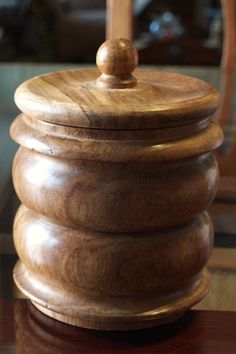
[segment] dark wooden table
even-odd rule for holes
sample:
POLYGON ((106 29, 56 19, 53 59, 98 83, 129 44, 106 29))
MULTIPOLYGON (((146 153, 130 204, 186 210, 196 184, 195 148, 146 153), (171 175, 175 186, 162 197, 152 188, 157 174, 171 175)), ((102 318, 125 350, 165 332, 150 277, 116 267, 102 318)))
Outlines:
POLYGON ((148 330, 125 332, 103 332, 81 329, 63 324, 49 318, 42 314, 29 303, 25 300, 0 300, 0 354, 11 354, 15 353, 20 354, 68 354, 81 353, 106 354, 110 353, 161 354, 236 354, 236 312, 196 311, 190 311, 182 318, 172 325, 155 328, 148 330))

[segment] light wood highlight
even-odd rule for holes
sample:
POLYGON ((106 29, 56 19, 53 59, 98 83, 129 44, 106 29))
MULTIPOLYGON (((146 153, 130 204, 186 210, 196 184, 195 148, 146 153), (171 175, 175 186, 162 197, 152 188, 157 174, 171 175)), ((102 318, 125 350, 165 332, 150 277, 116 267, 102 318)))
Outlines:
POLYGON ((97 58, 96 62, 98 68, 102 73, 97 80, 96 84, 98 87, 111 89, 114 88, 129 88, 137 86, 137 82, 136 78, 132 76, 132 73, 136 67, 138 63, 138 54, 136 48, 132 45, 130 41, 122 38, 118 41, 114 39, 109 40, 102 44, 99 49, 97 53, 97 58))
POLYGON ((156 71, 152 72, 144 69, 136 69, 132 75, 138 80, 137 86, 126 89, 102 89, 95 84, 100 72, 96 69, 79 69, 42 75, 32 79, 19 86, 15 94, 15 100, 18 107, 25 115, 35 119, 59 125, 64 125, 73 127, 118 130, 135 130, 140 129, 145 130, 149 129, 186 126, 197 122, 201 122, 212 115, 219 103, 219 93, 208 84, 198 79, 175 73, 156 71))

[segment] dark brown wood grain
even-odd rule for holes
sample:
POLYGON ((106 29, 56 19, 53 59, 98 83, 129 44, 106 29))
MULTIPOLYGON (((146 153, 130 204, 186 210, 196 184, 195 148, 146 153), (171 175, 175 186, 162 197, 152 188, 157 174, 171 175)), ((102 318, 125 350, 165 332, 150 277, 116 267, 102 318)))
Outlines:
POLYGON ((107 353, 120 354, 150 354, 155 353, 168 354, 172 353, 185 354, 213 354, 217 353, 224 354, 235 354, 236 350, 235 332, 236 322, 236 312, 194 311, 190 311, 182 318, 171 325, 141 331, 121 332, 101 332, 82 329, 60 323, 42 314, 25 300, 9 301, 0 300, 0 353, 12 352, 16 352, 20 354, 32 353, 43 354, 73 354, 78 352, 85 353, 96 353, 103 354, 107 353))
POLYGON ((35 78, 21 85, 16 92, 16 102, 23 112, 12 125, 11 132, 13 139, 21 145, 15 157, 13 165, 13 178, 15 189, 23 205, 19 209, 14 222, 14 241, 20 260, 14 269, 14 279, 21 291, 44 313, 61 321, 78 326, 103 330, 127 330, 151 327, 175 320, 207 294, 210 276, 205 268, 212 248, 213 236, 211 221, 205 211, 215 196, 218 184, 218 171, 214 150, 222 143, 222 133, 217 124, 213 123, 211 115, 217 107, 219 96, 214 89, 202 81, 176 74, 139 71, 138 82, 131 75, 136 63, 136 52, 131 43, 123 39, 116 41, 108 41, 99 49, 97 61, 102 74, 98 79, 95 69, 50 74, 35 78))
POLYGON ((18 107, 26 116, 51 123, 82 128, 133 130, 178 127, 199 122, 213 114, 219 103, 219 95, 215 89, 201 80, 175 73, 137 69, 132 73, 137 64, 137 51, 127 40, 122 39, 118 40, 110 40, 101 46, 97 55, 97 64, 101 71, 94 69, 84 69, 72 70, 39 76, 27 81, 17 88, 15 95, 15 100, 18 107))

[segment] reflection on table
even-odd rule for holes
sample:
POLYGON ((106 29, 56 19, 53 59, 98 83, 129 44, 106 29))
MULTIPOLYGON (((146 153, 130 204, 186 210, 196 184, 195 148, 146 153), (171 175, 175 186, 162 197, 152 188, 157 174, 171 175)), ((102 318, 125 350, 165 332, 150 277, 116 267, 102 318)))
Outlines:
POLYGON ((117 332, 109 332, 88 330, 67 325, 54 320, 44 315, 35 309, 30 303, 25 300, 6 301, 0 299, 0 327, 2 330, 0 333, 0 353, 9 354, 25 354, 29 353, 46 354, 54 354, 95 353, 104 354, 106 353, 119 354, 123 353, 148 354, 160 353, 165 354, 173 353, 190 354, 207 354, 211 353, 230 354, 235 354, 236 350, 235 336, 236 318, 236 313, 222 312, 196 311, 190 311, 184 316, 175 322, 165 326, 139 331, 117 332))

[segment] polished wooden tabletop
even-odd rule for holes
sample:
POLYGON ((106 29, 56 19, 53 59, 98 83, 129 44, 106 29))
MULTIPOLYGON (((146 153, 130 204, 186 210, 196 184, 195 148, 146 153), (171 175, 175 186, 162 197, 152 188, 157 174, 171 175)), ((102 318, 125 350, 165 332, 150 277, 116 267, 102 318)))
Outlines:
POLYGON ((149 354, 153 353, 166 354, 236 354, 236 339, 235 335, 236 325, 236 313, 211 311, 190 311, 182 318, 171 325, 141 331, 119 332, 108 332, 87 330, 63 324, 43 315, 25 300, 1 300, 0 303, 0 353, 3 354, 62 354, 87 353, 111 354, 122 353, 149 354))

